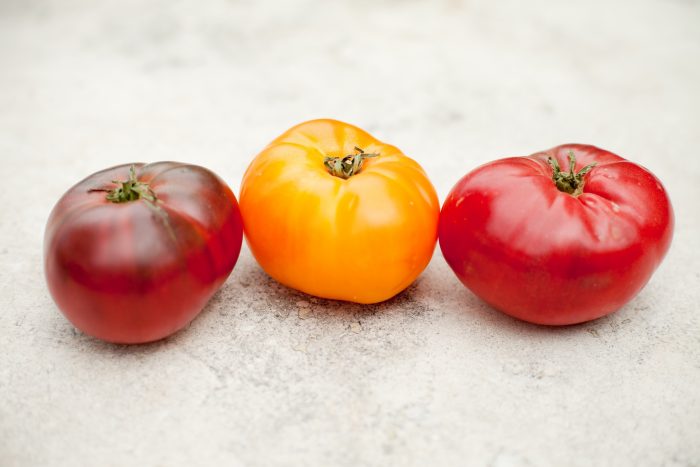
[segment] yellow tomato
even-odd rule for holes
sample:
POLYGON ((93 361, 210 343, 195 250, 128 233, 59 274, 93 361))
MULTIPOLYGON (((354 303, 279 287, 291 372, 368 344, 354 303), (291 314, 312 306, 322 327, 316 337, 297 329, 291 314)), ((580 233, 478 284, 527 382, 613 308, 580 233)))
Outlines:
POLYGON ((252 162, 244 176, 239 199, 247 242, 254 256, 265 271, 282 284, 315 296, 361 303, 375 303, 391 298, 412 283, 430 261, 436 243, 439 205, 435 190, 420 165, 400 152, 396 147, 381 142, 357 127, 336 120, 323 119, 306 122, 292 128, 269 144, 252 162))

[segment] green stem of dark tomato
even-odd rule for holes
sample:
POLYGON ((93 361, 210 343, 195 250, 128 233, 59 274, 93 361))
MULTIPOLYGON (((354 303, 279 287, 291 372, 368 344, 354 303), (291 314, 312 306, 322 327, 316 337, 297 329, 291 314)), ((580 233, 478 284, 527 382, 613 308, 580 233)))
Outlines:
POLYGON ((152 203, 156 201, 155 193, 152 191, 147 183, 139 181, 136 176, 136 170, 134 164, 130 168, 130 175, 128 180, 124 181, 112 181, 118 186, 107 193, 106 198, 109 201, 116 203, 135 201, 142 198, 152 203))

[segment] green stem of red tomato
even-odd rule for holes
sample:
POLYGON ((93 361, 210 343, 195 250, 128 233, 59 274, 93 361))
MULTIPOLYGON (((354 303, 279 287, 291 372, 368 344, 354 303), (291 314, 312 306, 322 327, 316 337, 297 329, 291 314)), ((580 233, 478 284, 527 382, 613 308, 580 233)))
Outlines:
POLYGON ((596 164, 595 162, 584 167, 577 173, 574 172, 575 164, 575 156, 573 151, 569 151, 568 157, 569 161, 569 172, 562 172, 557 160, 551 157, 548 158, 548 162, 551 166, 553 170, 552 178, 555 184, 560 191, 570 194, 574 196, 578 196, 583 192, 584 180, 584 175, 588 173, 596 164))

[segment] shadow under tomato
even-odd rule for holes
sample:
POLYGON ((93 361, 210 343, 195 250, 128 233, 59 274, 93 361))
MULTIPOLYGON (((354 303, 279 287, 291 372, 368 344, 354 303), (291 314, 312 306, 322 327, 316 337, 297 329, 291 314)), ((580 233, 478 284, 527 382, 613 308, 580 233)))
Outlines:
POLYGON ((617 311, 593 320, 569 325, 548 325, 533 323, 518 319, 495 308, 483 301, 466 288, 462 286, 463 290, 459 293, 461 302, 465 304, 464 312, 472 314, 484 325, 491 327, 499 333, 522 337, 559 339, 573 337, 582 333, 587 333, 596 338, 609 332, 616 332, 620 326, 631 323, 638 312, 648 308, 643 305, 643 292, 617 311))
POLYGON ((212 302, 222 293, 223 287, 214 294, 214 295, 201 311, 191 322, 172 334, 161 339, 153 341, 141 343, 117 343, 109 342, 87 334, 70 325, 73 336, 78 342, 78 347, 88 347, 91 352, 109 355, 121 355, 125 356, 144 355, 157 353, 178 345, 189 339, 189 331, 199 318, 208 313, 212 306, 212 302))
POLYGON ((285 311, 275 310, 274 305, 284 308, 290 308, 297 311, 306 307, 313 308, 315 316, 330 319, 336 318, 341 319, 370 317, 385 312, 401 310, 408 314, 421 314, 427 310, 428 306, 419 306, 421 302, 416 299, 417 293, 421 288, 423 278, 420 277, 404 290, 388 300, 372 304, 363 304, 347 301, 328 299, 313 296, 286 286, 276 281, 266 274, 261 268, 254 275, 255 283, 268 294, 272 312, 283 318, 287 317, 289 313, 285 311))
POLYGON ((202 316, 212 307, 226 307, 227 296, 243 294, 256 298, 252 302, 258 302, 258 306, 251 306, 249 312, 267 317, 271 315, 280 320, 285 320, 297 313, 308 313, 315 319, 327 322, 334 321, 362 320, 377 315, 397 315, 408 318, 435 314, 437 318, 447 313, 466 314, 481 326, 492 327, 494 332, 524 336, 522 335, 561 337, 580 333, 609 320, 623 311, 589 322, 563 326, 550 326, 531 323, 510 316, 488 305, 466 288, 453 276, 445 271, 438 259, 410 286, 392 298, 376 304, 363 304, 315 297, 283 285, 270 277, 254 261, 242 266, 238 277, 228 281, 223 290, 230 288, 232 293, 224 293, 220 290, 203 311, 202 316))
POLYGON ((545 339, 564 339, 586 332, 595 337, 616 326, 618 322, 629 322, 639 305, 637 298, 617 312, 590 322, 564 326, 546 326, 523 321, 496 310, 477 297, 457 280, 437 258, 425 272, 408 288, 386 301, 367 305, 315 297, 280 284, 265 273, 251 257, 243 257, 223 286, 217 291, 197 317, 181 330, 161 340, 140 344, 115 344, 99 340, 73 329, 73 342, 77 339, 79 347, 87 347, 89 351, 111 356, 138 356, 161 352, 174 346, 188 346, 191 341, 205 339, 200 345, 208 345, 208 328, 228 328, 234 334, 237 323, 270 320, 286 321, 291 318, 303 327, 306 319, 313 318, 314 323, 305 326, 342 325, 384 317, 406 322, 439 320, 450 314, 456 314, 464 326, 477 326, 488 329, 490 333, 522 338, 545 339))

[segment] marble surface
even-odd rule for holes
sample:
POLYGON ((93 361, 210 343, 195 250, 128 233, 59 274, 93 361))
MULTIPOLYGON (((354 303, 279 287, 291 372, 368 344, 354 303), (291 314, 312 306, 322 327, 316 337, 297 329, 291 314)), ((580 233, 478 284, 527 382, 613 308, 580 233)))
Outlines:
POLYGON ((700 465, 699 179, 700 113, 700 2, 689 0, 596 1, 381 1, 329 2, 0 0, 0 351, 0 466, 66 465, 294 465, 683 466, 700 465), (539 327, 519 322, 488 308, 458 283, 437 250, 430 266, 411 288, 388 303, 366 307, 314 299, 274 283, 260 270, 246 248, 226 285, 187 329, 159 343, 133 347, 108 345, 77 332, 57 310, 45 286, 41 264, 43 227, 53 203, 74 182, 101 168, 130 161, 184 160, 208 166, 237 190, 248 162, 267 142, 295 123, 320 116, 347 120, 400 147, 425 167, 442 200, 458 177, 479 164, 500 157, 529 154, 565 142, 594 143, 647 166, 665 182, 678 216, 674 241, 665 262, 639 296, 614 315, 587 324, 562 328, 539 327))

